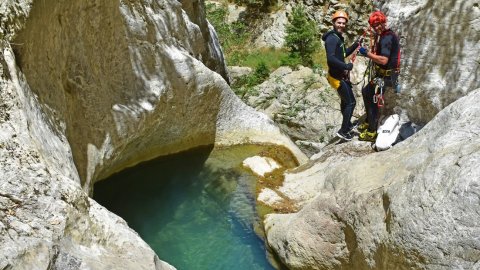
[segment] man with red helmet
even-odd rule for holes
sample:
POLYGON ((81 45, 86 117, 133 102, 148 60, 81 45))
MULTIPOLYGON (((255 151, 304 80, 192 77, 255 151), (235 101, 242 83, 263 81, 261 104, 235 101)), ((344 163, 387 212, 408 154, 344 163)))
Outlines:
POLYGON ((387 20, 385 15, 380 11, 375 11, 370 16, 369 23, 375 33, 374 44, 370 51, 363 47, 358 50, 360 54, 368 58, 373 62, 375 69, 375 75, 362 90, 362 94, 365 106, 367 118, 367 122, 359 126, 359 130, 362 131, 359 136, 359 140, 370 141, 375 141, 377 134, 377 128, 379 116, 379 107, 383 107, 383 87, 396 87, 399 70, 400 52, 399 40, 396 34, 391 30, 386 27, 387 20), (380 93, 376 93, 379 88, 380 93))
POLYGON ((352 85, 347 74, 353 67, 353 63, 345 63, 345 58, 354 52, 359 45, 357 41, 353 45, 346 49, 344 43, 344 39, 343 34, 349 18, 346 12, 341 10, 335 12, 332 17, 333 29, 323 35, 322 39, 325 43, 327 62, 329 70, 327 79, 330 84, 337 92, 341 99, 342 124, 340 129, 336 135, 341 138, 348 141, 353 138, 352 130, 353 128, 351 121, 356 102, 352 89, 352 85))

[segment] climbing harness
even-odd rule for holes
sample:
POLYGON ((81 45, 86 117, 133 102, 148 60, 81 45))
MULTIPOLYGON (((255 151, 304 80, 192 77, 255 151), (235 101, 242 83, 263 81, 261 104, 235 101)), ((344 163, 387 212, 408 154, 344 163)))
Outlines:
MULTIPOLYGON (((397 41, 398 51, 397 58, 397 62, 394 69, 383 69, 378 65, 374 64, 370 58, 362 78, 359 82, 351 84, 353 85, 359 85, 362 81, 362 90, 365 85, 365 78, 368 77, 367 83, 368 82, 376 85, 375 89, 375 93, 373 98, 373 102, 376 103, 379 108, 383 107, 385 104, 384 95, 384 91, 385 83, 384 78, 387 77, 394 78, 394 76, 399 74, 400 70, 400 60, 401 55, 400 50, 400 41, 397 35, 393 31, 389 29, 383 32, 381 35, 375 34, 371 26, 365 29, 360 39, 362 42, 368 32, 370 38, 370 42, 369 47, 373 54, 377 54, 377 46, 380 41, 381 37, 387 34, 392 34, 397 41)), ((376 23, 380 22, 384 22, 385 18, 379 15, 381 14, 376 14, 373 19, 376 23)), ((392 82, 393 89, 398 93, 398 82, 396 77, 394 82, 392 82)), ((362 45, 361 42, 355 53, 352 57, 352 63, 354 62, 358 53, 359 49, 362 45)))
POLYGON ((383 78, 378 77, 374 79, 374 82, 376 86, 375 89, 375 93, 373 97, 373 103, 377 104, 377 107, 380 108, 384 107, 385 103, 384 97, 383 90, 385 83, 383 79, 383 78))

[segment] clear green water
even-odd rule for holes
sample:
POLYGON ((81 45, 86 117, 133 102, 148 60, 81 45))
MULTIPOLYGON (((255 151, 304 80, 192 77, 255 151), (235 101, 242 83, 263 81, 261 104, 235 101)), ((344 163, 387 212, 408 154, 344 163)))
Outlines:
POLYGON ((161 259, 170 263, 178 269, 275 269, 267 262, 264 242, 253 232, 258 220, 255 209, 255 191, 256 179, 241 167, 241 163, 245 158, 256 154, 262 150, 259 146, 243 146, 219 151, 206 147, 150 161, 124 171, 96 184, 94 188, 94 199, 111 211, 125 219, 155 251, 161 259))

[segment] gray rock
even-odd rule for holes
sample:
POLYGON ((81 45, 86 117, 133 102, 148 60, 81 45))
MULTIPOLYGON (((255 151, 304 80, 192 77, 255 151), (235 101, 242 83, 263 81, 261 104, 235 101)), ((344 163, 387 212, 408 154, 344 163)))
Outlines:
POLYGON ((426 1, 412 0, 404 1, 392 0, 383 2, 381 7, 388 15, 389 25, 398 32, 403 42, 402 53, 402 95, 401 104, 408 112, 409 118, 416 123, 425 124, 447 105, 480 86, 480 64, 477 57, 471 57, 480 54, 480 21, 471 18, 477 18, 480 14, 477 1, 470 0, 458 1, 426 1))
POLYGON ((1 105, 8 116, 0 120, 0 208, 0 267, 8 269, 91 269, 174 269, 167 264, 162 264, 156 255, 143 241, 123 220, 109 212, 87 196, 80 186, 80 180, 73 161, 71 150, 65 136, 52 130, 47 119, 41 109, 37 97, 30 91, 24 77, 16 68, 12 52, 8 48, 3 50, 1 62, 6 68, 0 80, 2 91, 1 105), (4 76, 10 78, 5 81, 4 76))
MULTIPOLYGON (((247 104, 266 114, 278 124, 284 132, 296 141, 298 146, 309 156, 317 153, 319 144, 325 145, 333 138, 340 127, 342 119, 340 111, 339 98, 335 90, 330 87, 325 77, 324 71, 314 71, 310 68, 302 67, 295 71, 287 67, 281 67, 270 75, 269 79, 256 87, 254 93, 247 93, 243 98, 247 104)), ((360 83, 353 88, 357 101, 357 105, 352 121, 356 120, 364 113, 364 109, 360 89, 364 68, 364 59, 359 58, 351 75, 352 81, 360 83)))
POLYGON ((244 7, 236 5, 228 4, 227 9, 228 7, 228 12, 227 23, 232 23, 236 22, 241 18, 243 13, 246 11, 246 7, 244 7))
POLYGON ((285 215, 273 214, 268 216, 265 222, 268 243, 290 269, 412 269, 474 269, 480 259, 480 196, 480 170, 477 165, 480 160, 480 106, 477 101, 480 97, 480 89, 453 103, 443 110, 419 132, 410 139, 401 143, 391 150, 357 158, 340 158, 334 155, 327 156, 303 171, 287 175, 282 192, 303 207, 299 212, 285 215))
POLYGON ((285 38, 286 34, 286 26, 288 23, 287 13, 286 10, 280 10, 276 12, 268 15, 270 22, 268 27, 262 31, 262 33, 257 37, 253 43, 255 47, 280 48, 284 47, 285 38))
POLYGON ((313 157, 314 162, 286 175, 284 185, 279 190, 290 199, 297 201, 300 212, 285 215, 271 214, 265 221, 268 243, 290 269, 476 269, 480 267, 480 213, 479 209, 480 173, 477 165, 480 159, 479 91, 478 73, 479 62, 464 54, 465 47, 476 56, 479 48, 478 20, 470 20, 479 10, 475 1, 381 1, 381 7, 389 16, 389 25, 399 33, 403 45, 402 76, 402 91, 395 103, 415 124, 405 126, 404 135, 408 137, 417 130, 417 124, 429 123, 410 138, 384 153, 354 152, 348 149, 358 149, 358 142, 329 146, 313 157))
MULTIPOLYGON (((245 140, 256 141, 275 128, 267 118, 244 105, 235 97, 224 80, 217 74, 208 70, 200 60, 210 63, 212 59, 218 59, 212 47, 218 48, 213 38, 207 39, 205 32, 212 31, 204 18, 189 19, 195 15, 204 15, 200 4, 196 1, 189 3, 167 2, 151 3, 146 6, 140 3, 123 3, 119 6, 103 3, 92 9, 86 8, 87 2, 78 1, 74 3, 58 3, 48 16, 42 11, 43 5, 34 5, 31 13, 37 14, 29 18, 23 31, 19 33, 16 42, 25 44, 16 48, 20 66, 32 90, 39 97, 54 128, 60 133, 66 133, 82 184, 88 190, 96 179, 101 179, 115 172, 144 160, 206 144, 240 142, 245 140), (48 33, 42 34, 42 25, 50 25, 48 33), (109 52, 110 59, 106 59, 105 51, 109 52)), ((220 58, 217 65, 222 66, 220 58)))
POLYGON ((175 269, 171 265, 160 260, 151 248, 119 217, 111 213, 88 197, 94 183, 124 168, 148 159, 206 144, 227 145, 243 143, 271 143, 283 145, 291 149, 301 162, 307 159, 290 140, 264 115, 243 104, 228 87, 221 52, 212 27, 205 21, 202 1, 179 2, 173 1, 136 2, 74 1, 65 2, 16 0, 0 2, 3 39, 0 45, 0 189, 0 269, 175 269))
POLYGON ((248 67, 233 66, 229 66, 228 69, 230 77, 230 81, 232 85, 236 83, 241 77, 246 76, 252 73, 253 72, 252 68, 248 67))

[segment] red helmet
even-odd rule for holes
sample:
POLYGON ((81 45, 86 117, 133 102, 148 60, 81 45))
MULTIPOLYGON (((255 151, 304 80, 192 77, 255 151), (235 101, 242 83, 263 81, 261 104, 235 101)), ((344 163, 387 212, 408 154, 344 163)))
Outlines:
POLYGON ((381 23, 386 23, 387 19, 385 15, 380 11, 376 11, 372 13, 369 18, 369 21, 368 21, 371 26, 381 23))

